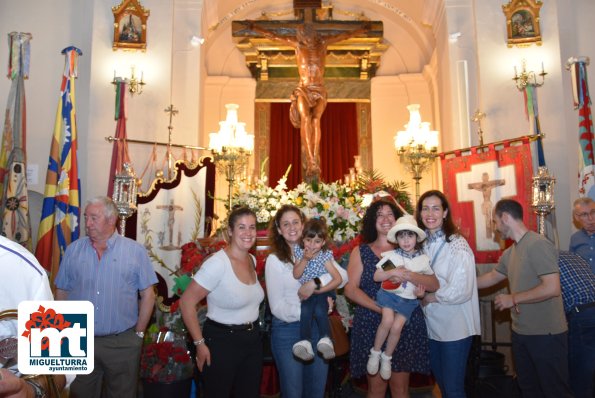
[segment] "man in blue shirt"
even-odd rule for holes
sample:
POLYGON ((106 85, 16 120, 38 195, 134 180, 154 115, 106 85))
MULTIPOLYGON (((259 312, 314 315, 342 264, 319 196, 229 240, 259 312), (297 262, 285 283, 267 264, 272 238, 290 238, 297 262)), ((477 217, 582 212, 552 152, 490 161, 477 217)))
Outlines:
POLYGON ((569 251, 577 254, 588 262, 593 273, 595 273, 595 202, 589 197, 583 197, 578 199, 574 203, 574 209, 573 211, 574 219, 581 229, 572 235, 570 240, 569 251))
POLYGON ((568 336, 569 342, 568 347, 570 378, 570 384, 576 398, 590 398, 594 396, 595 370, 595 274, 591 271, 587 262, 575 254, 565 251, 560 251, 558 262, 560 270, 560 279, 564 308, 568 322, 568 336))
POLYGON ((84 211, 86 236, 71 243, 66 249, 55 281, 56 287, 56 298, 60 300, 87 300, 93 303, 95 311, 95 367, 90 375, 78 375, 70 389, 70 398, 102 397, 107 398, 136 398, 141 349, 144 333, 151 316, 155 300, 153 286, 157 281, 154 270, 145 248, 135 241, 118 234, 116 230, 118 211, 113 201, 107 197, 100 197, 89 200, 84 211))

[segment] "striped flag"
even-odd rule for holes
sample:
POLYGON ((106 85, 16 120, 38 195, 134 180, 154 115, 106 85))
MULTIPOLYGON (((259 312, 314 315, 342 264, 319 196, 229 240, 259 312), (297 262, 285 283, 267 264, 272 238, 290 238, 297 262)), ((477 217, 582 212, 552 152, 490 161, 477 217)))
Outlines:
POLYGON ((2 235, 22 245, 28 249, 32 250, 31 228, 29 214, 29 205, 26 172, 26 107, 24 83, 24 79, 28 78, 31 34, 12 32, 9 36, 9 65, 8 76, 12 81, 6 109, 0 153, 0 193, 2 194, 0 202, 0 231, 2 235))
POLYGON ((113 147, 111 164, 108 185, 108 191, 107 196, 112 197, 113 191, 114 176, 122 172, 124 163, 131 164, 128 149, 128 145, 126 140, 127 136, 126 129, 126 116, 125 97, 127 90, 127 82, 121 78, 116 81, 116 94, 115 119, 117 120, 115 136, 116 140, 113 147))
POLYGON ((62 52, 65 56, 65 68, 62 78, 60 99, 57 110, 53 136, 51 144, 48 168, 46 177, 45 196, 43 203, 36 256, 39 261, 51 274, 52 284, 56 274, 63 254, 68 244, 79 238, 80 222, 80 196, 77 157, 77 135, 75 105, 75 79, 77 75, 77 59, 82 53, 77 47, 67 47, 62 52))
MULTIPOLYGON (((538 107, 537 94, 537 86, 532 84, 527 84, 523 91, 526 117, 533 122, 533 133, 537 135, 541 134, 540 128, 538 107)), ((539 167, 546 165, 542 141, 539 137, 536 141, 537 161, 539 167)))
POLYGON ((591 103, 588 87, 587 74, 586 67, 589 63, 589 57, 570 58, 566 66, 571 72, 574 100, 574 107, 580 111, 578 112, 579 118, 578 135, 579 147, 579 181, 578 185, 579 191, 579 197, 588 196, 595 200, 595 159, 594 152, 595 138, 591 111, 590 107, 591 103))

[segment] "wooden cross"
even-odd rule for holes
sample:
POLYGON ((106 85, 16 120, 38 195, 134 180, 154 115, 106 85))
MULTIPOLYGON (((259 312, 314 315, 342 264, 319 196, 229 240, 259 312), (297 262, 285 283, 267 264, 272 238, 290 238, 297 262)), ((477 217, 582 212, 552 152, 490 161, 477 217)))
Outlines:
MULTIPOLYGON (((295 50, 299 79, 298 85, 291 95, 290 119, 295 128, 300 128, 301 148, 301 160, 304 179, 308 182, 319 181, 321 172, 320 159, 320 139, 321 135, 320 120, 325 109, 328 95, 324 82, 324 74, 329 45, 343 41, 355 36, 364 35, 371 37, 370 33, 374 30, 374 23, 367 21, 337 21, 331 20, 319 21, 316 17, 316 10, 321 7, 320 2, 294 0, 294 7, 301 18, 296 20, 282 21, 233 21, 232 26, 232 37, 263 37, 289 46, 295 50)), ((375 22, 378 33, 382 38, 382 22, 375 22)))
POLYGON ((298 18, 293 20, 254 20, 232 21, 232 37, 249 37, 254 38, 263 37, 263 35, 250 29, 250 25, 259 27, 274 32, 278 37, 289 36, 295 36, 297 27, 306 23, 312 24, 317 32, 323 36, 337 35, 342 33, 346 33, 362 29, 365 25, 369 25, 369 29, 365 34, 366 37, 377 37, 382 38, 383 34, 383 26, 382 21, 359 21, 331 20, 318 20, 316 17, 316 9, 322 9, 321 1, 314 1, 294 0, 294 9, 298 18))

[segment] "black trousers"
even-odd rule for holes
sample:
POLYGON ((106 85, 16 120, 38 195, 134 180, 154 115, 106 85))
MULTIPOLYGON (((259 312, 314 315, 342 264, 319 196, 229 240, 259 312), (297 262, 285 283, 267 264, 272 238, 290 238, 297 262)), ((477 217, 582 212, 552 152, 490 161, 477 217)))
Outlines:
POLYGON ((208 321, 204 324, 203 335, 211 355, 211 365, 204 367, 201 375, 203 379, 205 398, 226 398, 230 397, 239 398, 260 398, 259 392, 262 370, 262 363, 263 357, 261 336, 257 323, 252 330, 235 330, 214 325, 208 321))
POLYGON ((569 385, 567 338, 567 332, 554 335, 522 335, 512 331, 512 349, 519 385, 521 389, 523 398, 568 398, 572 397, 569 385))

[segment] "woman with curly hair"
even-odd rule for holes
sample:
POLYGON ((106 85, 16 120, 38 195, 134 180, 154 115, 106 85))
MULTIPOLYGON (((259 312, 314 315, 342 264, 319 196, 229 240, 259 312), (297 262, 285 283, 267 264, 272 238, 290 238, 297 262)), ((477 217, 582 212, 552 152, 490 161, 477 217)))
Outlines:
MULTIPOLYGON (((345 295, 356 304, 351 335, 350 370, 353 378, 367 376, 368 388, 367 397, 385 397, 387 386, 389 386, 392 398, 408 397, 409 376, 410 372, 429 374, 429 361, 427 333, 422 311, 419 307, 413 312, 409 322, 403 329, 398 345, 392 356, 391 365, 392 372, 388 381, 383 380, 379 374, 371 375, 367 373, 366 367, 371 349, 374 343, 375 333, 381 321, 381 307, 374 301, 382 283, 373 281, 376 269, 376 264, 380 261, 382 253, 395 250, 395 246, 387 240, 387 234, 403 214, 393 199, 385 196, 371 204, 363 217, 361 231, 362 243, 351 252, 348 268, 349 281, 345 287, 345 295)), ((430 285, 427 281, 419 280, 415 283, 430 285)))

